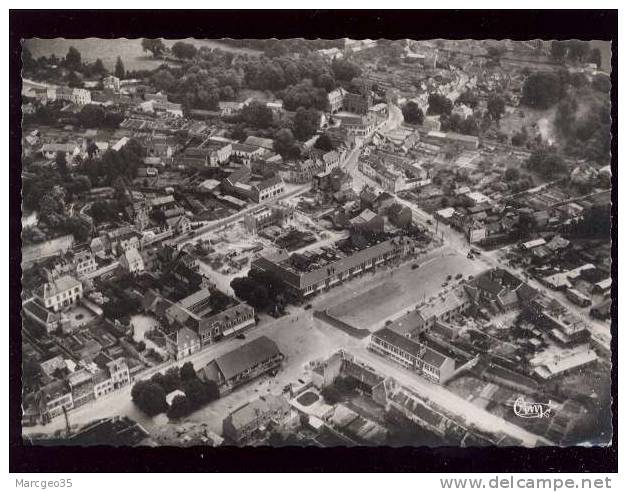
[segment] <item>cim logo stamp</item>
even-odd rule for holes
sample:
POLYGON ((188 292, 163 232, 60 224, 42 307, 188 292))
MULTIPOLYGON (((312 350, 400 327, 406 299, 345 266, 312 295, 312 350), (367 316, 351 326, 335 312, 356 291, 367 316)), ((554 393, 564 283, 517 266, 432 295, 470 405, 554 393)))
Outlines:
POLYGON ((542 418, 551 416, 552 407, 551 402, 546 403, 542 403, 527 401, 524 396, 519 396, 513 404, 514 413, 519 417, 524 418, 542 418))

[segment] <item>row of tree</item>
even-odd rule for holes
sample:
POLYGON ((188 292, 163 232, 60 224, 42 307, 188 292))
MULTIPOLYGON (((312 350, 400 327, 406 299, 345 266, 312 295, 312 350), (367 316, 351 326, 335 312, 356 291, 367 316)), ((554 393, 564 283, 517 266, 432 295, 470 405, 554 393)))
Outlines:
POLYGON ((219 390, 217 384, 213 381, 204 382, 199 379, 191 362, 186 362, 180 369, 176 366, 169 369, 164 373, 157 373, 148 380, 143 380, 136 382, 131 391, 132 400, 138 408, 149 416, 153 416, 166 412, 169 418, 175 419, 184 417, 203 406, 219 398, 219 390), (173 398, 171 405, 167 404, 166 395, 176 390, 181 390, 185 395, 178 395, 173 398))

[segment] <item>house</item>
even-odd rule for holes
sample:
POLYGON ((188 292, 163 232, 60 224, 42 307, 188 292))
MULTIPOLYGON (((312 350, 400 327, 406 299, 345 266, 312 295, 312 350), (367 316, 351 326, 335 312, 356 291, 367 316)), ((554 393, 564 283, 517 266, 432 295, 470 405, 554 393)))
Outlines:
POLYGON ((120 256, 119 261, 120 266, 125 270, 132 274, 140 273, 144 271, 144 263, 142 257, 137 248, 132 248, 127 250, 120 256))
POLYGON ((242 110, 245 105, 243 102, 225 101, 219 101, 218 105, 221 116, 229 116, 234 114, 242 110))
POLYGON ((104 89, 112 90, 116 92, 120 92, 120 80, 119 78, 114 76, 115 75, 108 75, 103 78, 103 85, 104 89))
POLYGON ((249 165, 252 160, 263 155, 267 151, 262 147, 241 143, 233 143, 232 146, 232 155, 240 158, 242 163, 249 165))
POLYGON ((252 198, 258 203, 263 203, 279 196, 284 192, 285 186, 282 179, 277 174, 274 177, 268 178, 252 186, 252 198))
POLYGON ((329 112, 334 113, 342 109, 343 105, 344 96, 347 91, 342 88, 338 88, 328 93, 327 97, 329 105, 329 112))
POLYGON ((93 375, 85 369, 80 369, 70 374, 67 378, 68 385, 71 391, 73 400, 74 409, 95 399, 94 388, 93 375))
POLYGON ((211 316, 201 319, 198 328, 198 334, 203 345, 216 341, 224 337, 231 337, 236 335, 255 325, 256 321, 253 307, 246 304, 242 303, 224 310, 211 316))
POLYGON ((395 226, 401 228, 405 228, 411 225, 413 219, 413 215, 411 210, 408 206, 402 205, 398 203, 395 203, 387 209, 388 217, 391 223, 395 226))
POLYGON ((57 312, 63 308, 73 304, 83 297, 83 288, 82 283, 71 275, 65 275, 53 280, 45 283, 35 290, 35 295, 43 306, 47 309, 52 309, 53 312, 57 312))
POLYGON ((166 347, 169 354, 176 360, 180 360, 200 350, 201 345, 199 337, 194 331, 187 327, 183 326, 172 334, 166 335, 166 347))
POLYGON ((98 266, 96 262, 94 253, 89 248, 83 247, 75 251, 73 261, 74 261, 76 274, 79 279, 83 277, 87 276, 97 270, 98 266))
POLYGON ((46 333, 50 333, 54 331, 58 328, 60 319, 60 314, 45 308, 38 299, 34 299, 27 302, 23 305, 23 310, 25 315, 36 323, 43 327, 46 331, 46 333))
POLYGON ((272 139, 258 137, 256 136, 248 136, 246 140, 244 141, 244 145, 259 147, 271 151, 273 150, 274 142, 272 139))
POLYGON ((384 221, 383 217, 377 214, 370 209, 366 209, 357 216, 349 220, 349 227, 352 231, 359 232, 382 233, 384 229, 384 221))
POLYGON ((121 357, 106 363, 107 368, 112 382, 114 390, 121 388, 131 383, 130 377, 130 373, 128 365, 126 361, 123 357, 121 357))
POLYGON ((191 229, 191 223, 189 219, 184 215, 179 215, 179 216, 168 218, 166 220, 167 226, 178 234, 183 234, 189 232, 191 229))
POLYGON ((49 143, 43 145, 41 151, 44 158, 49 159, 55 159, 58 152, 59 153, 63 154, 68 162, 72 162, 76 156, 80 155, 81 151, 80 147, 75 143, 49 143))
POLYGON ((198 372, 199 379, 206 381, 213 380, 220 388, 222 393, 228 393, 234 388, 271 371, 277 371, 281 366, 284 357, 275 342, 265 336, 261 336, 213 360, 198 372))
POLYGON ((287 400, 283 396, 279 395, 268 394, 260 397, 253 401, 246 404, 235 410, 226 417, 223 422, 223 435, 233 443, 240 445, 244 444, 251 439, 256 431, 264 430, 267 426, 273 422, 279 424, 290 415, 290 406, 287 400))
POLYGON ((72 392, 65 381, 55 380, 40 389, 37 395, 37 404, 41 420, 44 423, 50 422, 54 418, 63 414, 64 410, 70 410, 75 406, 72 397, 72 392))

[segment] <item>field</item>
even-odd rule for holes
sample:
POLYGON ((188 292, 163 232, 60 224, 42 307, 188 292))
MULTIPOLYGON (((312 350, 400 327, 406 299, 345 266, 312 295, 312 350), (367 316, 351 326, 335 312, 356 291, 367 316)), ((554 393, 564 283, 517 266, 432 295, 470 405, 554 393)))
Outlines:
POLYGON ((332 290, 322 302, 314 303, 317 310, 328 308, 330 314, 353 326, 373 331, 382 327, 386 320, 395 318, 403 314, 427 297, 441 290, 448 275, 454 276, 460 273, 465 276, 476 275, 484 269, 482 263, 470 260, 447 247, 443 247, 433 251, 420 260, 421 266, 415 270, 411 268, 412 263, 406 263, 398 269, 382 270, 381 274, 367 275, 360 281, 355 281, 346 287, 355 285, 353 289, 347 288, 334 295, 332 290))
MULTIPOLYGON (((140 39, 128 39, 124 38, 112 39, 100 39, 96 38, 74 39, 57 38, 47 39, 34 38, 25 40, 24 45, 29 48, 34 58, 53 55, 64 58, 70 46, 76 47, 81 53, 83 60, 92 62, 99 58, 103 61, 105 67, 111 70, 114 68, 117 57, 120 56, 127 70, 149 70, 157 68, 162 64, 163 60, 155 59, 147 53, 142 50, 140 39)), ((233 47, 208 39, 188 39, 183 40, 193 44, 198 48, 203 47, 218 48, 224 51, 252 55, 260 53, 251 49, 233 47)), ((166 46, 170 47, 178 40, 172 39, 163 39, 166 46)))

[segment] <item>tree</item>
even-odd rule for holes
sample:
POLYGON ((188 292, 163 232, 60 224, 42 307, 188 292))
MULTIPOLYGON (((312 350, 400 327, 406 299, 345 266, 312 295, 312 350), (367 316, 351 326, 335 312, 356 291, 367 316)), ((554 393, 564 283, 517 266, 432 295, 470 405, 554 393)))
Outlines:
POLYGON ((286 110, 291 111, 295 110, 299 107, 310 108, 315 108, 322 111, 326 110, 328 105, 328 99, 326 90, 319 87, 315 87, 310 79, 306 79, 295 85, 288 87, 283 94, 283 103, 286 110))
POLYGON ((491 58, 496 60, 500 59, 503 54, 504 54, 506 50, 503 46, 489 46, 487 49, 487 55, 491 58))
POLYGON ((146 381, 142 380, 137 382, 133 387, 131 392, 132 400, 139 408, 143 412, 152 417, 164 412, 169 408, 166 399, 166 394, 164 390, 160 385, 150 381, 146 381))
POLYGON ((498 121, 502 117, 505 112, 505 101, 502 96, 498 95, 493 95, 488 99, 487 106, 488 113, 494 120, 498 121))
POLYGON ((248 135, 244 124, 238 124, 232 129, 230 134, 230 138, 241 142, 242 141, 246 139, 248 135))
POLYGON ((72 71, 80 69, 82 65, 81 60, 81 54, 74 46, 70 46, 66 55, 65 62, 66 67, 72 71))
POLYGON ((532 170, 542 176, 548 178, 554 178, 567 172, 568 168, 562 156, 558 154, 555 150, 541 147, 535 150, 529 158, 526 165, 532 170))
POLYGON ((581 62, 587 59, 590 49, 590 44, 586 41, 572 40, 568 42, 568 58, 572 61, 581 62))
POLYGON ((173 54, 178 58, 183 59, 193 59, 197 54, 197 48, 192 44, 179 41, 174 44, 171 49, 173 54))
POLYGON ((562 61, 565 59, 568 49, 567 42, 564 41, 554 40, 551 44, 550 53, 552 58, 558 61, 562 61))
POLYGON ((161 38, 154 39, 144 38, 141 43, 143 51, 151 52, 153 57, 157 57, 161 56, 166 49, 166 47, 161 38))
POLYGON ((456 102, 459 103, 464 104, 469 107, 473 109, 477 107, 479 103, 479 100, 476 94, 470 90, 465 90, 459 97, 456 102))
POLYGON ((284 158, 289 159, 297 159, 300 155, 300 149, 291 130, 286 128, 282 128, 275 134, 274 143, 274 150, 284 158))
POLYGON ((361 70, 359 66, 345 59, 334 58, 331 67, 336 79, 342 80, 343 81, 350 82, 353 78, 361 76, 361 70))
POLYGON ((122 79, 124 78, 126 73, 124 65, 120 56, 118 56, 116 62, 115 66, 114 75, 119 78, 122 79))
POLYGON ((181 366, 180 373, 181 380, 185 381, 186 380, 192 379, 197 377, 195 370, 192 363, 191 362, 187 362, 181 366))
POLYGON ((78 115, 78 119, 81 125, 82 126, 88 128, 97 128, 102 127, 105 120, 105 109, 100 106, 93 104, 86 104, 81 110, 78 115))
POLYGON ((69 87, 72 88, 80 88, 84 86, 84 84, 81 78, 82 77, 79 77, 77 73, 73 71, 70 71, 67 78, 67 82, 69 87))
POLYGON ((504 177, 505 181, 517 181, 520 177, 520 173, 518 169, 516 168, 508 168, 505 172, 504 177))
POLYGON ((435 93, 431 93, 428 97, 428 107, 427 114, 433 115, 440 114, 450 115, 453 107, 453 104, 450 99, 447 98, 443 95, 435 93))
POLYGON ((415 101, 409 101, 403 106, 402 111, 403 116, 406 123, 417 125, 422 125, 424 119, 424 115, 422 110, 415 101))
POLYGON ((609 94, 611 87, 611 82, 610 78, 606 75, 602 74, 597 74, 592 81, 592 87, 600 92, 609 94))
POLYGON ((536 73, 529 76, 526 80, 523 87, 523 93, 522 102, 527 105, 536 108, 543 109, 547 109, 555 104, 560 98, 562 94, 562 86, 560 80, 556 75, 549 73, 536 73))
POLYGON ((242 109, 240 116, 242 120, 251 125, 261 129, 268 128, 273 123, 273 115, 271 109, 264 104, 258 101, 254 101, 246 106, 242 109))
POLYGON ((55 164, 59 172, 64 179, 68 178, 69 174, 66 157, 66 153, 61 151, 57 151, 55 158, 55 164))
POLYGON ((315 148, 325 151, 331 151, 335 148, 334 147, 333 143, 330 137, 325 133, 323 133, 323 134, 319 136, 314 145, 315 148))
POLYGON ((167 415, 169 419, 177 419, 182 418, 188 415, 192 410, 190 407, 190 403, 187 397, 182 395, 176 395, 173 399, 171 405, 167 411, 167 415))
POLYGON ((312 108, 308 109, 302 107, 298 108, 294 117, 294 135, 300 140, 306 140, 316 133, 319 128, 320 120, 320 115, 318 111, 312 108))
POLYGON ((595 48, 590 51, 590 53, 588 57, 588 62, 596 64, 597 68, 601 67, 602 61, 602 57, 601 52, 599 48, 595 48))
POLYGON ((106 73, 106 70, 104 66, 103 61, 99 58, 97 58, 93 65, 92 70, 93 72, 98 74, 102 74, 106 73))
POLYGON ((246 302, 258 310, 262 310, 268 307, 270 299, 268 288, 262 284, 248 277, 236 277, 231 281, 230 285, 237 297, 246 302))

